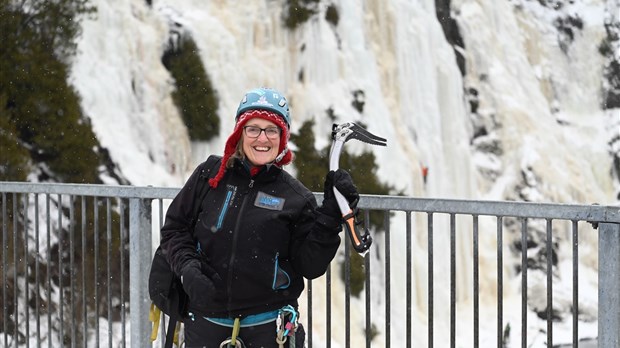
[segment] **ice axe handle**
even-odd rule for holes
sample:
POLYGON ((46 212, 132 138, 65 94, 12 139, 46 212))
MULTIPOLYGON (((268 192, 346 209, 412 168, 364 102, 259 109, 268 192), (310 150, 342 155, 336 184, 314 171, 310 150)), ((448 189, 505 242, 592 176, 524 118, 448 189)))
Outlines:
POLYGON ((333 190, 343 217, 345 229, 350 238, 354 249, 357 252, 363 256, 369 249, 372 243, 372 239, 368 230, 364 229, 364 234, 360 233, 360 224, 355 213, 353 211, 349 206, 348 202, 344 196, 334 187, 333 190))

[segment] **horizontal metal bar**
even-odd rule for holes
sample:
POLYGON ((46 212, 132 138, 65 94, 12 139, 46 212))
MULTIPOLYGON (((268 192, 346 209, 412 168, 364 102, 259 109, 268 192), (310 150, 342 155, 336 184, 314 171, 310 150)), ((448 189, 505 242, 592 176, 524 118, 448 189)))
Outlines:
MULTIPOLYGON (((501 201, 463 200, 454 199, 416 198, 399 196, 361 195, 358 207, 363 209, 392 210, 411 211, 431 213, 462 214, 488 216, 504 216, 585 221, 608 223, 620 223, 620 206, 590 205, 501 201)), ((62 194, 110 197, 135 198, 172 199, 178 192, 180 188, 145 187, 113 185, 69 184, 56 184, 17 182, 0 182, 0 192, 36 193, 62 194)), ((317 200, 322 201, 323 193, 315 193, 317 200)))
POLYGON ((503 216, 537 218, 545 218, 597 222, 620 223, 620 206, 588 205, 568 204, 501 201, 464 200, 450 199, 420 198, 372 195, 360 195, 359 208, 368 208, 384 210, 396 210, 435 213, 458 214, 493 216, 503 216))
POLYGON ((0 182, 0 192, 35 193, 43 194, 47 193, 52 194, 61 194, 106 197, 132 198, 173 199, 181 188, 144 187, 121 185, 106 185, 84 184, 67 184, 61 183, 57 184, 41 183, 17 182, 0 182))

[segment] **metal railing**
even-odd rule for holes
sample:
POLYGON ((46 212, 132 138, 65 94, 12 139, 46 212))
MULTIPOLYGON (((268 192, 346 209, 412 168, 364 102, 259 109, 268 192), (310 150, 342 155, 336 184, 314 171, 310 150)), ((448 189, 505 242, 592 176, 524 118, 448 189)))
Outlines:
MULTIPOLYGON (((374 220, 375 244, 362 260, 362 290, 358 279, 360 266, 351 256, 350 242, 343 241, 343 261, 344 294, 335 290, 338 262, 333 262, 325 276, 307 283, 302 320, 306 326, 308 347, 331 346, 334 340, 347 347, 358 346, 360 332, 365 346, 451 346, 485 346, 480 337, 494 336, 497 348, 505 347, 507 323, 520 326, 520 345, 528 347, 528 314, 531 310, 528 271, 546 274, 545 309, 537 312, 546 319, 545 346, 553 346, 557 314, 554 310, 554 271, 557 267, 557 248, 563 232, 567 232, 572 261, 572 286, 571 315, 561 320, 571 321, 572 347, 578 347, 580 305, 585 299, 578 291, 580 282, 579 263, 581 241, 597 230, 598 254, 597 332, 599 348, 617 348, 620 344, 620 301, 616 295, 620 285, 620 208, 616 206, 578 205, 413 198, 363 195, 359 203, 367 225, 374 220), (509 247, 519 255, 514 273, 520 278, 520 321, 505 319, 518 314, 505 308, 507 262, 515 253, 505 254, 504 249, 509 247), (488 290, 481 290, 481 277, 493 277, 495 329, 481 329, 481 314, 488 319, 487 307, 479 302, 481 293, 488 297, 488 290), (495 268, 480 274, 481 240, 494 240, 495 268), (463 314, 465 308, 470 311, 466 329, 470 341, 465 342, 457 335, 464 330, 458 316, 463 314), (527 254, 535 243, 541 244, 536 255, 527 254), (442 301, 439 295, 449 291, 449 301, 442 301), (460 307, 463 295, 472 304, 460 307), (370 279, 374 277, 385 285, 380 288, 370 279), (437 285, 448 279, 449 290, 437 285), (532 264, 534 256, 541 256, 543 261, 532 264), (402 289, 404 281, 404 296, 392 297, 402 289), (427 261, 425 265, 414 264, 414 259, 427 261), (471 221, 471 226, 461 223, 463 217, 471 221), (422 325, 416 325, 416 318, 422 318, 422 325), (351 318, 354 311, 363 317, 351 318), (420 267, 424 276, 416 276, 420 267)), ((147 283, 154 237, 162 224, 166 205, 179 191, 175 188, 0 182, 2 308, 0 312, 0 346, 7 347, 92 347, 142 347, 151 345, 147 283)))

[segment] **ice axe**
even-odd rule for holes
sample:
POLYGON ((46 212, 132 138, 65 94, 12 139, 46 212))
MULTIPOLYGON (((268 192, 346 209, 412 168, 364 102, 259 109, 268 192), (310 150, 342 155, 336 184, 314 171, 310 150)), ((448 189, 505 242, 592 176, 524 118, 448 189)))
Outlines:
MULTIPOLYGON (((376 136, 357 124, 350 122, 339 124, 334 124, 332 128, 332 143, 330 153, 330 170, 337 170, 339 167, 339 159, 345 142, 349 140, 354 139, 373 145, 386 146, 387 139, 376 136)), ((360 223, 357 217, 357 211, 351 208, 346 198, 334 187, 334 193, 345 223, 345 228, 350 237, 353 247, 359 254, 364 255, 368 250, 372 243, 372 239, 367 228, 363 228, 363 234, 360 230, 360 223)))

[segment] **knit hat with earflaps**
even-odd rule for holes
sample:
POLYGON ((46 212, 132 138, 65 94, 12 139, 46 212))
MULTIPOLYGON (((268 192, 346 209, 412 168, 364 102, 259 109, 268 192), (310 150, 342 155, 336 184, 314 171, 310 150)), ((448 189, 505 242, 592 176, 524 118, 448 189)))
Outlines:
POLYGON ((227 162, 234 153, 243 131, 243 128, 248 121, 254 118, 261 118, 273 122, 281 129, 280 142, 277 156, 273 163, 280 167, 290 163, 293 159, 293 153, 288 149, 287 144, 290 136, 288 127, 282 117, 273 112, 265 110, 249 110, 244 112, 238 117, 237 122, 233 131, 226 141, 224 153, 219 170, 215 176, 209 180, 209 184, 212 188, 216 188, 225 173, 227 162))

